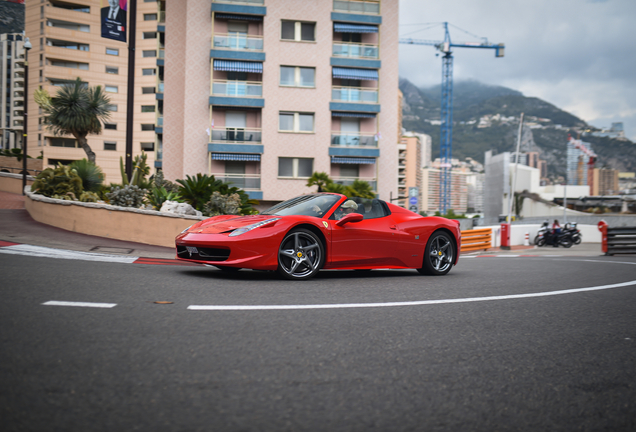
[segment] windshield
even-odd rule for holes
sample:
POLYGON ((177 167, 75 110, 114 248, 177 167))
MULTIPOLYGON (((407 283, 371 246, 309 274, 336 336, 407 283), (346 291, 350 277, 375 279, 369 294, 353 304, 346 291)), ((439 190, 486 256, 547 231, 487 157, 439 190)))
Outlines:
POLYGON ((338 195, 324 194, 318 194, 314 195, 303 195, 283 202, 276 205, 261 213, 265 215, 302 215, 318 217, 323 217, 342 197, 338 195))

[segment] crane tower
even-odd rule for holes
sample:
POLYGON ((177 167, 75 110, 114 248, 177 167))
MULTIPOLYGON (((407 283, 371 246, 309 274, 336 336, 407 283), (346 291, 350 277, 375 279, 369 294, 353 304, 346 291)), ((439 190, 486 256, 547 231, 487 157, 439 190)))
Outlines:
POLYGON ((444 41, 425 40, 405 38, 399 40, 399 44, 424 45, 434 46, 443 54, 442 61, 441 111, 440 150, 441 167, 440 172, 440 199, 441 213, 445 214, 450 208, 451 182, 452 136, 453 114, 453 61, 452 48, 471 48, 494 49, 496 57, 504 57, 504 44, 491 44, 485 39, 479 43, 472 43, 468 42, 454 43, 451 40, 447 22, 443 23, 445 31, 444 41))

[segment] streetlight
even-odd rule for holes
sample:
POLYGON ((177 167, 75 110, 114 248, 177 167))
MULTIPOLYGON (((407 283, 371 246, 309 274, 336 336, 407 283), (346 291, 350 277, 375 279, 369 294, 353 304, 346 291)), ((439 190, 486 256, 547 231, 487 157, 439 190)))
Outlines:
POLYGON ((23 143, 22 147, 23 153, 23 173, 22 190, 22 194, 25 195, 25 191, 27 180, 27 150, 28 118, 28 52, 32 47, 28 37, 26 37, 23 47, 25 51, 25 80, 24 91, 25 97, 23 131, 23 143))

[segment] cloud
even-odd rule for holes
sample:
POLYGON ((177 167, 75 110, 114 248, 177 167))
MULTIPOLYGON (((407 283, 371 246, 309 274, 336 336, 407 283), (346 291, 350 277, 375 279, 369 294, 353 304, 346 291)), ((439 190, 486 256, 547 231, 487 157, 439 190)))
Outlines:
MULTIPOLYGON (((413 32, 419 28, 410 24, 421 23, 424 16, 428 22, 449 22, 452 41, 479 41, 472 35, 486 36, 491 43, 506 43, 505 58, 494 58, 494 51, 488 50, 458 48, 454 50, 454 80, 474 79, 487 84, 504 85, 523 92, 527 96, 537 96, 580 117, 598 127, 608 127, 612 121, 624 121, 627 135, 636 140, 636 62, 636 27, 632 24, 636 13, 636 1, 630 0, 585 1, 575 0, 511 0, 504 2, 497 0, 448 0, 444 2, 424 2, 413 0, 400 0, 400 34, 413 32)), ((441 80, 441 62, 433 47, 400 45, 400 75, 420 86, 439 84, 441 80)), ((425 31, 413 33, 407 37, 442 40, 444 35, 442 26, 438 25, 425 31)))

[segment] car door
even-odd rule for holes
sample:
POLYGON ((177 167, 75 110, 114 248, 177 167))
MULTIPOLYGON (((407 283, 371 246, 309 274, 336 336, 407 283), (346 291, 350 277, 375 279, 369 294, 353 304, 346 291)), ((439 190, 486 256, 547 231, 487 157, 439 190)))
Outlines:
MULTIPOLYGON (((329 256, 330 268, 375 268, 400 266, 399 260, 395 258, 397 250, 396 226, 388 212, 383 206, 380 214, 363 214, 366 218, 358 222, 347 223, 342 226, 336 225, 337 220, 328 220, 330 227, 331 246, 329 256)), ((359 213, 365 213, 362 206, 359 213)))

